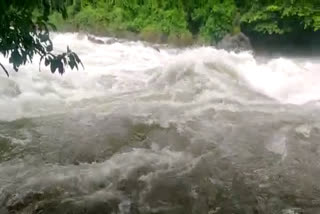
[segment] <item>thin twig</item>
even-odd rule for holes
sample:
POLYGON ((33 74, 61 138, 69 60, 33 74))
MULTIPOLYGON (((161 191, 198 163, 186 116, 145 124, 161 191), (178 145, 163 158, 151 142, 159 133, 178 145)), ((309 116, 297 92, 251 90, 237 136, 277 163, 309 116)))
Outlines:
POLYGON ((9 76, 9 74, 7 70, 2 64, 1 62, 0 65, 6 74, 8 78, 9 76))

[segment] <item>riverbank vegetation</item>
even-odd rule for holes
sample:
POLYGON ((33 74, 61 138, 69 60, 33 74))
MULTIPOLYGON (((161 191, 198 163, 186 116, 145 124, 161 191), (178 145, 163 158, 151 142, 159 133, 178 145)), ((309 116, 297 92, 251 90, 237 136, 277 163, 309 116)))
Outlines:
POLYGON ((52 22, 57 26, 59 30, 70 31, 84 31, 100 35, 108 35, 124 37, 139 35, 139 38, 156 42, 176 41, 181 40, 185 43, 189 43, 195 40, 204 43, 215 43, 222 39, 226 34, 235 34, 242 31, 252 35, 285 35, 308 32, 312 32, 320 30, 320 13, 318 0, 261 0, 257 1, 245 0, 177 0, 173 1, 169 0, 67 0, 66 4, 69 14, 69 18, 65 21, 56 13, 51 16, 52 22))

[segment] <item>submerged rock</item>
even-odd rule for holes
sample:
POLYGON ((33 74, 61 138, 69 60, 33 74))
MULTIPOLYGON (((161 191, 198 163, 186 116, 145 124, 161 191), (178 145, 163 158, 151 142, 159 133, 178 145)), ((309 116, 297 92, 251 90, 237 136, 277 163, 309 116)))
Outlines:
POLYGON ((88 40, 93 43, 98 44, 105 44, 105 42, 104 41, 93 36, 88 35, 88 40))
POLYGON ((245 34, 241 33, 234 35, 227 34, 217 45, 217 48, 220 49, 224 49, 230 51, 234 51, 238 52, 241 51, 252 50, 252 46, 250 40, 245 34))
POLYGON ((89 35, 88 36, 88 40, 93 43, 98 44, 112 44, 118 42, 119 42, 119 40, 115 38, 113 38, 106 40, 100 39, 96 37, 89 35))
POLYGON ((36 202, 37 201, 41 200, 41 197, 42 199, 44 193, 42 192, 35 192, 31 191, 24 194, 19 194, 15 195, 7 201, 6 206, 7 210, 11 213, 15 213, 26 208, 27 207, 31 204, 36 202))

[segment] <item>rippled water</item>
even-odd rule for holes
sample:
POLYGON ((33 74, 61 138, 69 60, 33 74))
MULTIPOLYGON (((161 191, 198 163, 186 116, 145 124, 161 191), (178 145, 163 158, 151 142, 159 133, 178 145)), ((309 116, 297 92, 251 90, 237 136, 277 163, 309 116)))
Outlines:
POLYGON ((23 67, 18 74, 12 71, 9 79, 3 73, 0 80, 0 214, 112 214, 215 214, 320 214, 320 114, 318 101, 320 97, 320 63, 313 59, 287 59, 257 60, 249 53, 236 54, 208 47, 188 49, 171 49, 163 47, 158 50, 140 42, 118 42, 104 45, 91 43, 85 36, 74 34, 54 34, 53 39, 57 50, 65 50, 67 44, 79 54, 85 65, 85 70, 69 71, 63 76, 50 74, 43 66, 41 73, 37 63, 23 67))

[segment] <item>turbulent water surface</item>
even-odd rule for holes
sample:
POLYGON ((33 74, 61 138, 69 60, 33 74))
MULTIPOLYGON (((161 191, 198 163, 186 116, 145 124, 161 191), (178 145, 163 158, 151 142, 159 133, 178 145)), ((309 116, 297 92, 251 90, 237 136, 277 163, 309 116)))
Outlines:
MULTIPOLYGON (((320 63, 313 59, 288 59, 284 58, 256 60, 250 53, 236 54, 208 47, 185 49, 154 48, 140 42, 117 42, 110 44, 94 44, 84 36, 73 34, 57 34, 52 36, 57 50, 65 50, 67 45, 79 54, 85 64, 85 70, 69 71, 64 75, 51 74, 43 65, 39 73, 39 62, 21 68, 19 73, 11 72, 10 79, 1 74, 0 84, 0 214, 107 214, 111 213, 128 214, 296 214, 304 213, 313 214, 320 213, 320 117, 320 63)), ((7 66, 6 60, 0 59, 7 66)))

